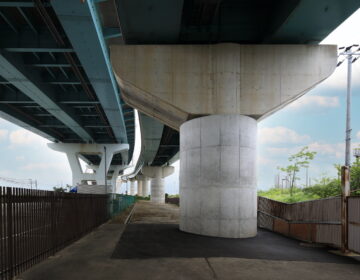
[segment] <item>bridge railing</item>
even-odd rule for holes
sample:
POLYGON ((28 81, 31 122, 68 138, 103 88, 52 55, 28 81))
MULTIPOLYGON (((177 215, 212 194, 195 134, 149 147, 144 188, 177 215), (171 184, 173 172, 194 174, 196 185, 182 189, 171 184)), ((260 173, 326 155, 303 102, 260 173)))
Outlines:
POLYGON ((86 234, 109 219, 108 204, 108 195, 78 194, 36 190, 0 187, 0 279, 11 279, 16 275, 27 269, 31 266, 48 257, 86 234))
MULTIPOLYGON (((341 247, 341 197, 336 197, 288 204, 262 197, 258 197, 258 226, 302 241, 327 244, 336 247, 341 247)), ((349 197, 348 209, 349 217, 349 249, 356 252, 360 252, 360 197, 349 197)))

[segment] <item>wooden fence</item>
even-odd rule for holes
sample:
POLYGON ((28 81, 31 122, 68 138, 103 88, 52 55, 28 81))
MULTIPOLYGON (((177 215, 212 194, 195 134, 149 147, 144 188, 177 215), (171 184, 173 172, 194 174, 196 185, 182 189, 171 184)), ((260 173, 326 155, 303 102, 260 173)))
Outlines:
POLYGON ((0 220, 0 279, 11 279, 18 274, 83 236, 96 227, 108 220, 109 216, 108 207, 108 195, 102 195, 62 193, 57 192, 0 187, 0 205, 1 209, 0 220))
POLYGON ((355 196, 357 197, 349 197, 348 200, 348 234, 349 232, 348 241, 348 245, 350 250, 360 253, 360 196, 355 196))
MULTIPOLYGON (((258 226, 294 238, 304 241, 328 244, 335 247, 341 247, 341 198, 337 197, 289 204, 276 201, 263 197, 258 197, 258 226)), ((349 197, 348 209, 349 217, 349 249, 356 252, 360 252, 360 197, 349 197)))

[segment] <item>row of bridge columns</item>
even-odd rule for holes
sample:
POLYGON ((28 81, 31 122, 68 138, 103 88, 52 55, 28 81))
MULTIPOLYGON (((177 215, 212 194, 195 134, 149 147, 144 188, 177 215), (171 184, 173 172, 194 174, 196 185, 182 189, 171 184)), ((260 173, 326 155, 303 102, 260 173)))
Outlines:
POLYGON ((165 203, 165 187, 164 178, 170 175, 174 172, 174 167, 170 166, 161 167, 157 166, 147 166, 142 169, 141 174, 142 175, 138 175, 134 178, 130 179, 130 188, 129 195, 133 195, 137 194, 139 196, 145 197, 150 195, 150 200, 155 203, 165 203), (135 190, 135 182, 137 182, 137 193, 135 190))

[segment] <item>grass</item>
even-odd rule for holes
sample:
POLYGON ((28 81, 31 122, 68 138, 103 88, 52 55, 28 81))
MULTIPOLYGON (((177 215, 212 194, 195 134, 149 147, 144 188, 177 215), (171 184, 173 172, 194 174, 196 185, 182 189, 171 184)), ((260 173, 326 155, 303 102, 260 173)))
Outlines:
POLYGON ((298 188, 294 188, 293 190, 293 194, 291 197, 290 193, 290 189, 283 189, 273 188, 266 191, 258 191, 258 195, 264 197, 274 200, 280 201, 282 202, 291 203, 310 200, 319 199, 320 197, 316 195, 312 195, 304 193, 302 189, 298 188))

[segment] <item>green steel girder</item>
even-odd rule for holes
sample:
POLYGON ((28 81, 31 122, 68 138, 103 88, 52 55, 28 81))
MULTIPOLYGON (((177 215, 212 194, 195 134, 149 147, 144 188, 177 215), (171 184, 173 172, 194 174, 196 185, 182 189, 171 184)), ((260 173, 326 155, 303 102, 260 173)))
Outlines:
POLYGON ((35 71, 30 71, 25 67, 21 58, 16 54, 10 53, 0 49, 0 76, 1 76, 15 87, 26 95, 40 106, 45 109, 55 117, 60 120, 71 129, 85 142, 92 142, 93 138, 89 132, 84 128, 81 127, 81 121, 72 108, 63 104, 57 104, 55 97, 55 93, 52 88, 42 82, 41 76, 35 71))
POLYGON ((103 36, 102 29, 97 13, 96 4, 91 0, 81 3, 80 1, 64 0, 53 0, 51 4, 69 40, 79 59, 100 102, 114 133, 115 137, 119 143, 127 143, 126 129, 120 104, 120 99, 117 85, 114 78, 110 63, 106 44, 103 36))

